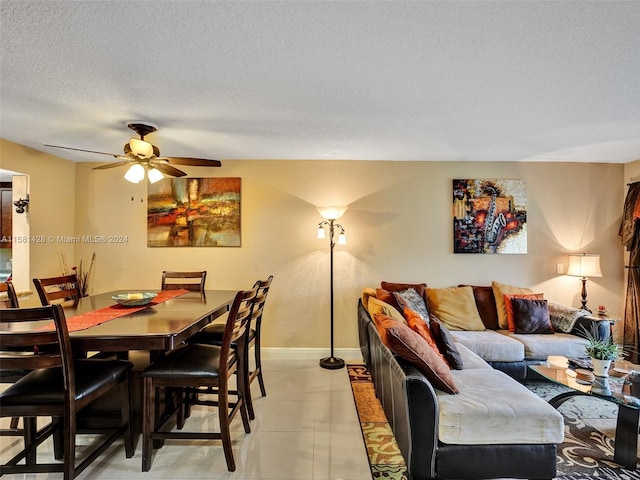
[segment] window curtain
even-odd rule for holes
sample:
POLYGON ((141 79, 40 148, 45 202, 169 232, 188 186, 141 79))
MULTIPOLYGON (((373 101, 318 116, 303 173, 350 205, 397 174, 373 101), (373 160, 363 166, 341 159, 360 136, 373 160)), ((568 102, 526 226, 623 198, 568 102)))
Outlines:
POLYGON ((622 221, 619 233, 623 244, 629 253, 628 277, 625 305, 623 333, 623 349, 628 355, 628 360, 636 364, 640 363, 640 239, 640 182, 629 183, 629 189, 625 201, 622 221))

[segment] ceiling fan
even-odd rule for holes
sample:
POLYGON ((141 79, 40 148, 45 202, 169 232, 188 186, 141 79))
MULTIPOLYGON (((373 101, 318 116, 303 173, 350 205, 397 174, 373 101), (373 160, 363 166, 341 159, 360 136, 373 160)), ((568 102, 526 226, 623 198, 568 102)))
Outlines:
POLYGON ((124 154, 115 154, 47 144, 44 146, 111 156, 122 161, 97 166, 93 170, 107 169, 127 165, 131 165, 123 177, 133 183, 138 183, 145 178, 145 172, 150 182, 154 183, 162 179, 166 175, 174 177, 181 177, 187 174, 173 165, 217 167, 221 166, 221 162, 217 160, 186 157, 168 157, 160 156, 160 151, 156 146, 144 140, 145 136, 156 131, 157 127, 149 123, 137 122, 128 122, 127 127, 134 131, 139 135, 141 139, 133 138, 124 146, 124 154))

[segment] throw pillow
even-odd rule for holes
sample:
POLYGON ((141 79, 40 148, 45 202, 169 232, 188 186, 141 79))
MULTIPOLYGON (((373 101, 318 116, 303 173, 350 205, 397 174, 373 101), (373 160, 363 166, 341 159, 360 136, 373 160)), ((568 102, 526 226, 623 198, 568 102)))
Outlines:
POLYGON ((426 300, 425 292, 428 286, 424 283, 415 284, 405 283, 400 283, 381 281, 381 288, 386 290, 390 292, 396 292, 406 290, 412 288, 421 296, 426 300))
POLYGON ((369 297, 369 301, 367 309, 372 318, 376 314, 380 313, 388 316, 394 319, 403 323, 406 323, 406 320, 402 314, 395 308, 389 304, 382 301, 374 297, 369 297))
POLYGON ((479 331, 486 330, 478 312, 471 287, 451 287, 449 288, 433 289, 431 288, 427 289, 428 311, 434 315, 451 330, 466 330, 479 331))
POLYGON ((507 314, 503 295, 508 294, 530 294, 534 293, 531 289, 527 288, 512 286, 495 281, 492 281, 492 287, 497 309, 499 327, 502 329, 508 329, 508 325, 507 314))
POLYGON ((395 297, 392 292, 384 289, 378 288, 376 291, 376 298, 394 307, 400 312, 404 309, 399 306, 395 297))
POLYGON ((417 313, 422 317, 423 321, 428 322, 429 320, 426 302, 423 297, 418 294, 415 289, 409 287, 409 289, 397 292, 392 292, 399 306, 401 307, 404 312, 407 308, 417 313))
POLYGON ((425 340, 443 360, 449 366, 450 366, 448 361, 440 351, 434 339, 430 328, 421 315, 414 311, 406 307, 404 311, 404 316, 410 328, 424 338, 425 340))
POLYGON ((430 329, 437 346, 439 350, 443 355, 451 368, 459 370, 463 369, 463 361, 460 353, 455 344, 453 337, 447 328, 440 322, 438 318, 431 314, 430 317, 430 329))
POLYGON ((546 300, 539 299, 514 298, 511 300, 513 311, 513 317, 515 333, 526 334, 550 334, 555 333, 551 324, 549 312, 546 300))
MULTIPOLYGON (((475 286, 471 285, 478 312, 483 323, 487 329, 497 330, 499 328, 496 304, 492 287, 490 286, 475 286)), ((460 287, 469 286, 461 284, 460 287)))
POLYGON ((447 365, 426 342, 420 335, 407 326, 381 314, 376 314, 373 319, 384 344, 394 353, 412 364, 427 377, 433 386, 445 392, 454 394, 459 392, 447 365))
POLYGON ((539 300, 544 299, 544 293, 535 293, 531 294, 510 294, 504 295, 504 299, 505 307, 507 314, 508 330, 513 333, 515 330, 514 322, 513 318, 512 299, 517 298, 531 299, 535 299, 539 300))
POLYGON ((362 296, 361 297, 363 306, 368 309, 368 304, 370 296, 371 297, 376 297, 376 290, 375 288, 365 287, 362 292, 362 296))

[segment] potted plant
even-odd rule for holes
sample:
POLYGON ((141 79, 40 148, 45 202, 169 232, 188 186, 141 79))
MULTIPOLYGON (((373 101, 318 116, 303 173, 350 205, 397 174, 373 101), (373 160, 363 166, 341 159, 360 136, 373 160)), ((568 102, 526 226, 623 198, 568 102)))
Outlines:
POLYGON ((590 331, 583 327, 582 328, 585 337, 589 342, 586 348, 586 352, 591 359, 594 375, 602 377, 607 377, 609 368, 612 361, 618 360, 621 356, 620 347, 614 343, 611 335, 605 339, 601 339, 598 335, 594 325, 590 331))

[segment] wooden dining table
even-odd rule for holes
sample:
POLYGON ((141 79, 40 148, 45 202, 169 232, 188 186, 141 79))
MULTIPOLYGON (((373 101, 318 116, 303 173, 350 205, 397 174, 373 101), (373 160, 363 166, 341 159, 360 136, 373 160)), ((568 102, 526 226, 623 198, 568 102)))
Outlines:
MULTIPOLYGON (((140 309, 121 307, 123 315, 86 328, 76 330, 72 328, 74 317, 91 313, 102 309, 113 308, 116 303, 112 296, 129 292, 133 290, 118 290, 81 298, 76 304, 64 306, 64 310, 70 329, 70 337, 74 351, 124 352, 129 351, 148 351, 151 359, 175 348, 199 331, 204 326, 227 312, 237 292, 233 290, 207 290, 203 293, 197 292, 188 292, 159 303, 153 302, 144 308, 140 309)), ((142 289, 135 292, 157 292, 157 290, 142 289)))

